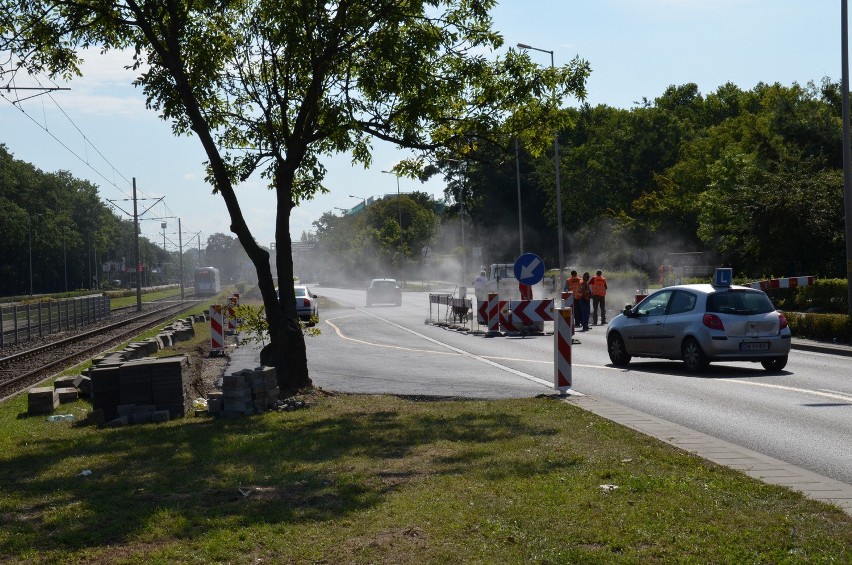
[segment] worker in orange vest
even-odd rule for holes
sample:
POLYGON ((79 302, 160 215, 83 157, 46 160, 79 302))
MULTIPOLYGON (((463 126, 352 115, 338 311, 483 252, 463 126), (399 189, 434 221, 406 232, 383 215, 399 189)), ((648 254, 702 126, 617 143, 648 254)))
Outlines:
POLYGON ((590 279, 589 285, 591 293, 592 307, 592 317, 593 325, 597 325, 598 321, 598 311, 600 308, 600 317, 602 325, 606 325, 606 317, 605 298, 608 286, 606 278, 602 276, 602 271, 598 270, 595 276, 590 279))
POLYGON ((580 288, 583 280, 577 275, 577 270, 571 270, 571 276, 565 282, 564 291, 572 293, 574 299, 573 314, 575 326, 581 326, 581 317, 579 301, 580 299, 580 288))

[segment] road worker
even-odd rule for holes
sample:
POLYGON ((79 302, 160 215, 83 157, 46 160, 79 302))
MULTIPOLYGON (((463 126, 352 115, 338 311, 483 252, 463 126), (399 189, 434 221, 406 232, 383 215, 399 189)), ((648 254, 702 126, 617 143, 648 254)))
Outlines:
POLYGON ((600 319, 602 325, 606 325, 606 314, 605 299, 608 286, 606 278, 602 276, 602 270, 597 270, 595 276, 590 279, 589 285, 591 293, 592 307, 592 325, 598 325, 598 312, 600 309, 600 319))
POLYGON ((567 279, 566 279, 563 291, 567 292, 571 292, 574 300, 573 311, 574 322, 575 326, 581 326, 581 321, 579 300, 580 298, 580 288, 583 280, 577 275, 577 270, 571 270, 571 276, 567 279))

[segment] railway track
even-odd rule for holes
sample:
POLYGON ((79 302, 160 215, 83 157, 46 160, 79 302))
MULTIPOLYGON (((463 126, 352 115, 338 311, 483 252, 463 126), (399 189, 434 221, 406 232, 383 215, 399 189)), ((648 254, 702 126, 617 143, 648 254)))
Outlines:
POLYGON ((174 318, 179 314, 195 306, 198 300, 173 302, 167 305, 126 317, 116 322, 105 324, 59 339, 5 356, 0 358, 0 399, 5 399, 30 387, 66 367, 72 366, 120 344, 147 330, 174 318))

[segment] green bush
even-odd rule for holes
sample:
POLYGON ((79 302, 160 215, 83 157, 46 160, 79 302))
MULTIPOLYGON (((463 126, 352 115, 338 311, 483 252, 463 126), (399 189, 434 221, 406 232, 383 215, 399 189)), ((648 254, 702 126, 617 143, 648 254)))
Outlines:
POLYGON ((776 303, 779 309, 804 312, 811 311, 843 314, 848 312, 847 279, 816 279, 815 285, 791 289, 776 289, 766 292, 776 303))
POLYGON ((800 313, 789 311, 786 315, 793 336, 803 338, 825 341, 836 341, 837 343, 848 344, 852 343, 852 317, 844 314, 800 313))

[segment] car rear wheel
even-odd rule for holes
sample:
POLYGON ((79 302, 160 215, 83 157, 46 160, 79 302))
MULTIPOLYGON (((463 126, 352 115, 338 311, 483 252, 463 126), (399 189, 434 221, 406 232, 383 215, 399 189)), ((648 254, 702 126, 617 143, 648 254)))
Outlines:
POLYGON ((687 338, 682 345, 682 358, 689 372, 698 373, 703 372, 707 367, 709 363, 699 343, 693 338, 687 338))
POLYGON ((788 360, 788 356, 782 356, 760 361, 765 370, 771 372, 778 372, 782 370, 786 365, 788 360))
POLYGON ((624 366, 628 365, 632 357, 628 354, 622 336, 617 332, 612 332, 608 339, 608 352, 612 363, 617 366, 624 366))

